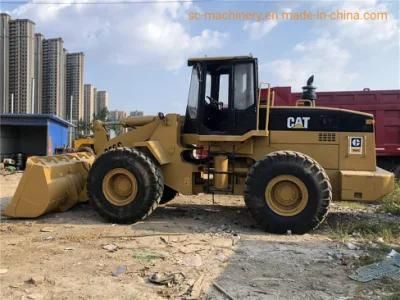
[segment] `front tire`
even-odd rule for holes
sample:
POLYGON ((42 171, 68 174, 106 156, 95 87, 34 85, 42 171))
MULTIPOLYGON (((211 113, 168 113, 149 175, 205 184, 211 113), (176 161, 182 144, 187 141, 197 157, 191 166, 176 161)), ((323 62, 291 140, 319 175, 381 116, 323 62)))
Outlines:
POLYGON ((96 159, 92 167, 89 172, 87 186, 89 198, 91 203, 95 209, 101 216, 110 221, 116 223, 133 223, 146 218, 154 211, 160 200, 163 190, 163 179, 159 168, 143 153, 135 149, 123 148, 118 148, 106 152, 96 159))
POLYGON ((296 234, 302 234, 316 228, 325 219, 332 196, 332 188, 328 176, 322 167, 314 160, 308 156, 297 152, 289 151, 278 151, 268 155, 263 159, 255 163, 250 170, 246 180, 245 195, 245 202, 255 220, 268 232, 281 234, 290 231, 296 234))

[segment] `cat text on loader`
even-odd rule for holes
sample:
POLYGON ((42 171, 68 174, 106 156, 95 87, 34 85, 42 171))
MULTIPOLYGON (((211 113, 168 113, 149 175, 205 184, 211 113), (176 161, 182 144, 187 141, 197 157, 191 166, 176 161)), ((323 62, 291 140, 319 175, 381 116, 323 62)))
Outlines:
MULTIPOLYGON (((261 227, 270 232, 284 233, 289 230, 295 233, 303 233, 317 227, 326 217, 330 202, 335 199, 365 201, 375 201, 394 190, 394 178, 392 174, 376 167, 375 155, 374 120, 372 115, 353 111, 309 106, 289 107, 273 107, 273 94, 269 92, 265 103, 260 101, 258 82, 257 59, 249 56, 235 57, 197 58, 187 61, 192 70, 187 109, 185 116, 174 114, 126 118, 121 125, 132 129, 110 140, 105 122, 96 121, 94 125, 94 150, 96 158, 89 171, 86 188, 91 202, 100 215, 112 222, 123 223, 132 223, 145 218, 161 203, 165 203, 173 199, 176 194, 192 195, 202 193, 243 195, 246 205, 261 227)), ((305 104, 315 101, 315 90, 310 79, 302 96, 305 104)))

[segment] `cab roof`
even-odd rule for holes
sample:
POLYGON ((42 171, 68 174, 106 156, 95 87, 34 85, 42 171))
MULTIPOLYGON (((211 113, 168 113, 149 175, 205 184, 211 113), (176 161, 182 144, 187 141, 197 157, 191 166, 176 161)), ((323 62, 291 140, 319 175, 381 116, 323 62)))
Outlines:
POLYGON ((257 59, 251 56, 222 56, 212 57, 208 57, 204 56, 206 57, 201 57, 189 58, 188 61, 188 66, 191 66, 197 63, 212 62, 216 62, 225 63, 241 61, 254 61, 257 59))

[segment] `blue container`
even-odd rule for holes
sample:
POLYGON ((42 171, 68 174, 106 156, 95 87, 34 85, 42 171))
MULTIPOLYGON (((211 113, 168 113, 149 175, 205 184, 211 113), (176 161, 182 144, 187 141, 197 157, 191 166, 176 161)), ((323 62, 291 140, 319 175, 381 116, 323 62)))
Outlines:
POLYGON ((18 153, 22 153, 27 156, 36 155, 53 155, 56 148, 62 148, 67 146, 69 141, 69 128, 75 126, 70 123, 54 115, 42 114, 0 114, 0 147, 1 159, 10 155, 18 153))

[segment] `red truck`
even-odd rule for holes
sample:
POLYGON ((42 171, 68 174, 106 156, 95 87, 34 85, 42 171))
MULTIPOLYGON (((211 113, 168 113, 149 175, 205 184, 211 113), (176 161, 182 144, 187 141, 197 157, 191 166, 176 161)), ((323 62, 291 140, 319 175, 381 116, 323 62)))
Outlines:
MULTIPOLYGON (((378 166, 388 170, 394 172, 397 178, 400 178, 400 90, 373 90, 365 89, 362 91, 345 91, 317 92, 316 106, 320 106, 340 108, 366 112, 374 115, 376 122, 375 128, 376 134, 376 142, 377 162, 378 166)), ((301 93, 295 93, 291 91, 291 87, 274 87, 275 95, 274 105, 287 106, 296 105, 296 101, 301 98, 301 93)), ((265 99, 267 91, 262 89, 262 98, 265 99)))

